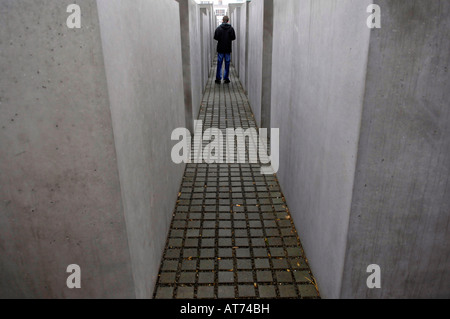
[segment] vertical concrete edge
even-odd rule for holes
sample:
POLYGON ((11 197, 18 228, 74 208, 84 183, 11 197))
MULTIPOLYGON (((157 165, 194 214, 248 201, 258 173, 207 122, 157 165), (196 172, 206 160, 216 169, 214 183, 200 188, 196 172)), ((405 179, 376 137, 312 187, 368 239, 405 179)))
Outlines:
POLYGON ((273 67, 273 42, 274 20, 274 0, 264 0, 263 42, 262 74, 261 91, 261 120, 260 118, 261 128, 269 129, 268 133, 270 139, 271 120, 273 75, 272 69, 273 67))
POLYGON ((111 106, 110 83, 109 79, 107 75, 105 59, 104 52, 103 36, 102 27, 100 21, 101 17, 99 8, 98 3, 101 0, 96 0, 95 4, 97 8, 97 13, 99 21, 100 35, 101 39, 100 43, 101 53, 103 57, 103 72, 106 79, 107 85, 107 96, 109 108, 109 115, 112 125, 113 129, 114 145, 114 151, 116 158, 116 165, 115 169, 119 178, 119 186, 121 194, 121 198, 122 218, 125 225, 127 234, 126 245, 128 249, 127 252, 128 257, 132 271, 131 277, 133 281, 134 293, 134 298, 137 298, 136 285, 135 270, 134 264, 132 261, 128 235, 129 233, 129 226, 125 217, 124 202, 124 197, 122 185, 122 177, 119 169, 117 152, 116 137, 116 131, 114 128, 114 122, 112 118, 111 110, 111 106))
MULTIPOLYGON (((343 260, 342 271, 340 278, 340 283, 339 294, 338 299, 342 299, 344 294, 344 285, 343 285, 347 261, 349 252, 350 224, 351 217, 354 197, 355 192, 356 176, 357 174, 356 169, 358 165, 358 161, 360 160, 359 153, 360 146, 361 140, 361 134, 363 117, 364 107, 367 91, 368 69, 370 53, 370 48, 372 44, 371 39, 373 34, 372 31, 369 31, 369 38, 366 57, 365 56, 364 71, 365 72, 364 79, 364 87, 361 102, 360 100, 361 110, 360 118, 359 120, 357 148, 354 164, 355 170, 354 170, 352 190, 351 198, 350 203, 350 210, 348 216, 346 234, 347 232, 347 239, 345 251, 345 255, 343 260)), ((373 0, 369 1, 369 3, 373 4, 373 0)))
POLYGON ((179 6, 180 24, 180 38, 182 49, 181 53, 182 57, 184 85, 184 98, 186 119, 185 120, 186 124, 186 128, 191 132, 193 132, 193 126, 194 120, 193 115, 193 95, 191 81, 192 77, 191 66, 191 54, 190 21, 190 10, 189 5, 186 0, 176 0, 179 6), (184 18, 182 12, 183 10, 188 11, 184 18), (185 28, 185 34, 183 34, 183 28, 185 28))

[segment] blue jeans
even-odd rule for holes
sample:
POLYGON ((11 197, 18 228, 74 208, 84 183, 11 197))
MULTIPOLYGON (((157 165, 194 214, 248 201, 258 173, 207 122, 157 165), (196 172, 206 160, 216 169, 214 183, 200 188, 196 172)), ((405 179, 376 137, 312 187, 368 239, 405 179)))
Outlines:
POLYGON ((224 59, 225 61, 225 70, 224 79, 227 80, 229 79, 229 73, 231 58, 231 54, 229 53, 223 54, 225 53, 218 53, 218 57, 217 72, 216 79, 218 80, 222 80, 222 69, 224 59))

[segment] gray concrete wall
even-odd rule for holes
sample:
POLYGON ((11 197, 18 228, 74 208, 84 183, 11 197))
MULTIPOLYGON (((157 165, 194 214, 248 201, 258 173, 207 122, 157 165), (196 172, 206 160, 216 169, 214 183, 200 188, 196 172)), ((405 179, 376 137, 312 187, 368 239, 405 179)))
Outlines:
POLYGON ((185 119, 186 126, 185 126, 188 130, 193 131, 193 125, 194 121, 193 112, 193 100, 196 95, 193 92, 194 86, 197 82, 192 83, 192 79, 191 60, 191 38, 190 33, 191 29, 190 24, 190 20, 189 7, 190 1, 186 0, 179 0, 180 30, 182 58, 183 72, 184 99, 185 119))
MULTIPOLYGON (((232 25, 236 32, 237 32, 238 27, 237 18, 237 9, 235 5, 233 4, 229 4, 228 7, 228 13, 230 20, 230 25, 232 22, 232 25)), ((235 57, 234 54, 234 53, 237 49, 238 44, 237 41, 233 41, 232 44, 232 49, 233 53, 232 56, 232 60, 231 62, 233 65, 237 65, 237 62, 239 57, 235 57)), ((238 72, 237 69, 236 72, 238 72)))
POLYGON ((197 117, 200 107, 201 99, 203 91, 202 84, 202 69, 201 65, 202 61, 201 49, 200 14, 197 3, 193 0, 178 0, 179 4, 180 22, 181 47, 183 70, 183 80, 185 95, 186 125, 187 129, 193 132, 194 121, 197 117))
POLYGON ((382 28, 373 32, 371 37, 365 96, 358 155, 357 169, 349 231, 348 246, 342 290, 342 298, 450 298, 450 233, 448 227, 450 220, 450 186, 449 182, 450 154, 449 64, 450 2, 445 0, 439 1, 392 1, 382 0, 376 2, 382 7, 382 28), (382 273, 382 289, 368 290, 365 283, 367 278, 366 267, 372 263, 380 265, 382 273))
POLYGON ((235 31, 236 35, 236 40, 232 42, 232 63, 238 76, 240 77, 240 71, 239 67, 240 63, 240 46, 241 42, 237 38, 240 34, 241 26, 240 27, 241 21, 241 10, 242 4, 229 4, 228 12, 230 13, 230 23, 233 27, 235 31))
POLYGON ((248 27, 247 29, 248 12, 247 8, 248 6, 248 2, 240 5, 240 14, 239 29, 237 35, 237 40, 235 40, 239 42, 239 63, 237 67, 239 71, 240 80, 245 90, 247 81, 247 68, 248 64, 247 57, 247 48, 248 44, 247 39, 247 33, 248 27))
POLYGON ((278 176, 296 225, 307 256, 323 297, 328 298, 339 298, 347 241, 347 232, 351 204, 363 100, 370 32, 366 25, 366 9, 370 1, 352 0, 280 0, 274 2, 273 77, 272 98, 272 127, 280 128, 280 169, 278 176))
POLYGON ((170 0, 135 0, 131 6, 127 0, 98 0, 99 12, 105 61, 119 169, 126 222, 137 298, 151 298, 168 231, 184 167, 176 165, 171 160, 171 135, 173 130, 184 125, 184 103, 178 3, 170 0))
POLYGON ((260 126, 262 128, 271 129, 271 102, 272 86, 273 44, 273 32, 274 10, 274 0, 264 0, 263 34, 263 48, 262 65, 261 88, 262 98, 261 96, 260 126))
POLYGON ((211 67, 213 66, 214 60, 216 57, 216 42, 214 39, 214 34, 216 27, 216 18, 213 4, 210 5, 206 7, 208 7, 209 31, 210 37, 208 42, 210 46, 210 60, 208 61, 211 67))
POLYGON ((180 29, 182 49, 183 79, 185 94, 186 128, 193 132, 193 122, 197 119, 200 109, 201 100, 212 63, 213 54, 215 49, 214 45, 213 34, 215 17, 213 13, 213 7, 210 5, 199 5, 193 0, 176 0, 179 4, 180 20, 180 29))
POLYGON ((214 32, 212 28, 213 8, 211 5, 199 5, 198 7, 200 11, 199 22, 200 26, 199 28, 200 30, 201 52, 202 88, 202 93, 206 86, 209 76, 211 69, 211 63, 213 56, 213 52, 214 32))
POLYGON ((253 0, 249 3, 248 46, 248 56, 249 54, 248 63, 247 92, 250 104, 253 110, 257 124, 257 125, 261 125, 261 106, 263 63, 263 30, 264 8, 264 0, 253 0))
POLYGON ((238 41, 241 41, 240 52, 240 75, 241 73, 240 79, 245 91, 249 90, 248 89, 248 77, 249 71, 248 73, 249 65, 249 40, 248 42, 249 34, 249 26, 250 24, 249 19, 249 15, 250 11, 249 8, 250 2, 246 1, 242 8, 241 19, 241 28, 238 41))
POLYGON ((275 1, 274 26, 272 106, 272 126, 281 128, 281 163, 278 175, 322 295, 327 298, 424 298, 449 296, 449 233, 446 226, 449 222, 449 191, 448 186, 450 147, 448 95, 449 5, 445 0, 426 3, 419 1, 379 1, 382 11, 382 29, 370 31, 366 26, 366 8, 371 1, 284 1, 275 1), (382 272, 382 289, 369 290, 366 285, 369 264, 380 264, 382 272))
POLYGON ((68 30, 66 8, 72 1, 29 0, 13 1, 2 0, 0 4, 1 77, 0 82, 0 196, 1 200, 0 227, 0 298, 151 298, 184 166, 175 166, 170 159, 172 130, 185 124, 178 3, 171 0, 135 0, 132 5, 123 0, 81 0, 82 29, 68 30), (69 264, 80 264, 82 272, 82 290, 69 290, 66 286, 66 269, 69 264))
POLYGON ((229 4, 229 11, 232 12, 231 17, 231 24, 235 29, 236 35, 236 39, 233 43, 233 47, 232 62, 238 75, 241 82, 244 88, 246 87, 246 71, 248 63, 246 62, 247 60, 246 52, 248 44, 247 41, 247 30, 248 32, 247 24, 248 16, 247 3, 241 3, 237 4, 229 4))
POLYGON ((11 1, 1 0, 0 5, 0 73, 0 225, 0 298, 135 298, 134 283, 121 197, 121 192, 100 34, 96 2, 87 0, 76 1, 82 8, 82 29, 69 30, 66 25, 66 7, 74 1, 30 0, 11 1), (75 263, 82 267, 82 290, 69 290, 66 285, 67 266, 75 263))
POLYGON ((204 88, 202 85, 202 71, 201 64, 202 66, 201 53, 201 48, 200 15, 200 11, 197 5, 194 0, 189 0, 190 45, 191 77, 190 82, 192 86, 192 99, 193 115, 193 119, 196 120, 199 114, 201 101, 204 88))

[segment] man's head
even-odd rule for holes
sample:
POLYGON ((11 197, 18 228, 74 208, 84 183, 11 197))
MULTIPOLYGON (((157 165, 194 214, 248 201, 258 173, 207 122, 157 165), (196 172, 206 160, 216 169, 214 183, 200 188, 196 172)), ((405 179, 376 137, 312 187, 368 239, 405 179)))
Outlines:
POLYGON ((228 16, 224 16, 223 19, 223 23, 228 23, 229 21, 229 17, 228 16))

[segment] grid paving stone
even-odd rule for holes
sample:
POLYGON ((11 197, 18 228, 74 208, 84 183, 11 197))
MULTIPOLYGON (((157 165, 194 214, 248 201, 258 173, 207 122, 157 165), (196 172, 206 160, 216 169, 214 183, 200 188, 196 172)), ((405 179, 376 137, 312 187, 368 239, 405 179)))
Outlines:
POLYGON ((192 287, 178 287, 177 297, 175 298, 180 299, 193 299, 194 295, 194 288, 192 287))
POLYGON ((237 249, 236 250, 236 256, 239 258, 247 258, 251 256, 250 249, 239 248, 237 249))
POLYGON ((256 259, 255 262, 255 267, 258 269, 270 269, 270 266, 269 259, 256 259))
POLYGON ((200 263, 200 270, 214 270, 215 265, 215 261, 213 260, 201 260, 200 263))
POLYGON ((197 261, 195 260, 184 260, 182 263, 182 270, 196 270, 197 265, 197 261))
POLYGON ((294 275, 296 282, 301 283, 310 283, 312 280, 309 273, 306 271, 296 271, 295 270, 294 275))
POLYGON ((244 298, 256 297, 255 287, 252 285, 239 285, 238 289, 239 293, 239 297, 244 298))
POLYGON ((178 268, 178 264, 180 263, 176 260, 167 260, 163 263, 162 270, 165 271, 176 271, 178 268))
POLYGON ((232 286, 219 286, 218 289, 218 298, 225 299, 230 299, 235 298, 235 288, 232 286))
POLYGON ((241 229, 236 229, 235 232, 235 237, 240 238, 247 238, 248 234, 247 230, 241 229))
POLYGON ((238 271, 237 274, 238 278, 238 282, 243 283, 251 283, 254 281, 253 274, 252 272, 246 271, 238 271))
POLYGON ((202 244, 201 242, 202 247, 215 247, 215 239, 213 238, 205 238, 203 239, 202 240, 202 244))
POLYGON ((302 298, 317 298, 318 296, 318 294, 316 288, 312 285, 299 285, 298 288, 300 294, 302 298))
POLYGON ((221 283, 234 283, 234 273, 230 271, 228 272, 219 272, 218 276, 220 284, 221 283))
POLYGON ((179 282, 185 284, 191 284, 195 283, 196 279, 196 273, 190 272, 185 272, 180 275, 179 282))
POLYGON ((294 298, 298 296, 296 290, 295 291, 295 286, 291 285, 282 285, 284 286, 279 286, 280 296, 282 298, 294 298))
POLYGON ((222 270, 233 270, 234 266, 233 261, 232 259, 223 259, 219 260, 219 269, 222 270))
POLYGON ((171 238, 173 239, 169 239, 168 246, 172 248, 173 247, 181 247, 183 243, 183 240, 180 238, 171 238))
POLYGON ((300 257, 301 255, 301 250, 296 247, 292 247, 294 248, 288 248, 286 249, 288 256, 293 257, 300 257))
POLYGON ((256 247, 265 247, 266 245, 264 238, 252 238, 251 241, 251 246, 256 247))
POLYGON ((173 287, 158 287, 157 290, 156 295, 156 299, 172 299, 173 297, 173 291, 174 291, 173 287))
POLYGON ((166 258, 179 258, 180 254, 180 249, 168 249, 165 254, 166 258))
POLYGON ((228 247, 232 246, 232 238, 219 238, 218 243, 220 247, 228 247))
POLYGON ((272 259, 273 267, 275 269, 287 269, 289 266, 288 261, 286 259, 282 258, 275 258, 277 259, 272 259))
POLYGON ((214 273, 210 272, 206 273, 201 272, 203 273, 199 273, 198 282, 201 284, 214 284, 214 273))
POLYGON ((199 287, 198 288, 197 297, 200 299, 213 299, 215 295, 213 286, 201 286, 199 287))
POLYGON ((237 269, 242 270, 246 270, 253 269, 252 263, 251 259, 238 259, 237 262, 237 269))
POLYGON ((291 264, 293 269, 308 269, 308 265, 307 265, 305 260, 302 258, 294 258, 289 260, 291 264))
POLYGON ((277 298, 276 297, 276 290, 275 286, 260 285, 259 288, 258 286, 260 298, 269 299, 277 298))
POLYGON ((219 248, 218 251, 218 256, 221 258, 231 258, 233 255, 233 249, 231 248, 219 248))
POLYGON ((293 282, 293 280, 291 272, 285 271, 277 271, 276 274, 276 278, 278 282, 284 283, 288 283, 293 282))
POLYGON ((219 237, 232 237, 232 231, 229 229, 219 229, 219 237))
POLYGON ((271 271, 258 271, 257 274, 257 280, 258 282, 267 283, 273 282, 273 278, 272 273, 271 271))
POLYGON ((202 237, 205 238, 214 238, 216 233, 217 232, 213 229, 204 229, 202 233, 202 237))
POLYGON ((159 279, 160 283, 169 284, 174 282, 176 277, 176 273, 162 273, 159 279))
MULTIPOLYGON (((311 284, 312 278, 298 236, 276 176, 272 175, 262 175, 260 171, 261 163, 247 164, 220 164, 192 163, 187 165, 177 201, 160 271, 154 293, 154 298, 164 299, 179 298, 185 299, 200 298, 320 298, 315 286, 311 284)), ((198 120, 202 121, 204 129, 213 128, 225 129, 230 127, 257 128, 253 113, 241 84, 235 79, 228 85, 214 85, 214 75, 207 83, 198 120)), ((242 149, 248 157, 248 140, 245 148, 234 149, 236 155, 242 149)), ((232 67, 232 75, 235 76, 235 71, 232 67)))
POLYGON ((254 248, 253 250, 255 258, 256 257, 268 257, 269 253, 268 253, 267 249, 263 248, 254 248))
POLYGON ((203 258, 214 258, 215 254, 215 250, 213 249, 206 249, 202 248, 201 250, 200 248, 200 257, 203 258))
POLYGON ((198 256, 198 249, 184 249, 183 252, 183 257, 186 258, 192 258, 198 256))
POLYGON ((271 256, 276 257, 284 257, 285 255, 285 250, 282 248, 270 248, 270 252, 271 256))
POLYGON ((189 247, 189 248, 193 247, 197 248, 199 244, 199 240, 198 239, 194 239, 190 238, 185 240, 185 243, 184 247, 189 247))

